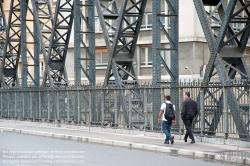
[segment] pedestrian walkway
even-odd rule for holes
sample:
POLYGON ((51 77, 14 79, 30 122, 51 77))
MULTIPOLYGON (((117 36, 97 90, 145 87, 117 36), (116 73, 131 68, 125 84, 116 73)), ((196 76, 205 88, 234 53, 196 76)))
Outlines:
POLYGON ((250 165, 250 147, 245 144, 245 147, 238 145, 231 145, 215 144, 203 142, 197 136, 195 144, 191 144, 183 141, 182 137, 175 135, 175 140, 174 144, 163 144, 164 140, 164 135, 160 133, 150 133, 139 131, 128 130, 120 129, 115 129, 95 127, 80 126, 72 125, 63 125, 43 123, 31 122, 8 120, 0 120, 0 130, 3 131, 13 132, 27 134, 43 136, 55 138, 72 140, 85 142, 90 143, 104 144, 106 145, 123 147, 133 149, 147 150, 156 152, 169 153, 173 155, 177 155, 195 158, 218 161, 225 161, 238 163, 242 164, 246 164, 250 165))

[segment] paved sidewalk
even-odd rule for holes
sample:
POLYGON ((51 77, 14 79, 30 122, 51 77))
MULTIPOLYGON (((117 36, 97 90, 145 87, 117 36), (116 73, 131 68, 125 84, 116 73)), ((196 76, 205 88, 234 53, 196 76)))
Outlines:
POLYGON ((163 144, 164 140, 164 135, 159 133, 148 133, 144 132, 118 129, 108 129, 97 127, 78 126, 70 125, 62 125, 59 127, 55 124, 42 123, 30 122, 7 120, 0 120, 0 130, 5 131, 50 137, 55 138, 72 140, 85 142, 92 143, 104 144, 106 145, 124 147, 134 149, 146 150, 158 152, 169 153, 173 155, 178 155, 195 158, 218 161, 227 161, 237 163, 250 165, 250 146, 247 147, 245 143, 244 145, 245 147, 233 145, 214 144, 210 143, 201 142, 202 139, 196 138, 196 144, 185 143, 179 135, 175 135, 175 143, 167 145, 163 144), (241 153, 245 153, 247 151, 246 157, 241 158, 241 153), (219 152, 224 151, 224 156, 219 152), (238 151, 238 153, 231 153, 238 151))

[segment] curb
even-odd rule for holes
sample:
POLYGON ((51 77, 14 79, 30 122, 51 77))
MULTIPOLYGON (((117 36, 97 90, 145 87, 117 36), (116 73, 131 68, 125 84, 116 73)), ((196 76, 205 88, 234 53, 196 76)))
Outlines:
POLYGON ((242 160, 227 161, 223 160, 222 156, 218 153, 211 153, 199 151, 193 151, 182 149, 177 149, 169 147, 165 147, 154 145, 143 144, 130 142, 111 140, 95 138, 86 137, 69 135, 53 133, 37 131, 27 130, 23 130, 19 129, 11 128, 0 127, 1 132, 2 131, 18 133, 31 135, 35 135, 40 136, 53 138, 60 139, 75 141, 89 143, 106 145, 110 146, 128 148, 128 149, 143 150, 162 153, 167 153, 172 155, 188 157, 213 161, 236 163, 236 161, 237 161, 237 164, 250 164, 250 160, 242 160))

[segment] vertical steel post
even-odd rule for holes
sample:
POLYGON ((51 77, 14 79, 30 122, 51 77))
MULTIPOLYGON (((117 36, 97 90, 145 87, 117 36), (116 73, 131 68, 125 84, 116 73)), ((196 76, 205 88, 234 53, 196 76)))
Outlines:
POLYGON ((1 92, 1 118, 3 115, 3 96, 1 92))
POLYGON ((128 112, 129 110, 129 129, 132 129, 132 112, 131 108, 132 110, 132 105, 131 96, 129 96, 129 107, 128 105, 129 109, 128 112))
POLYGON ((80 110, 81 112, 80 103, 80 90, 77 90, 77 100, 76 98, 77 102, 77 116, 78 124, 80 122, 81 118, 80 110))
POLYGON ((27 6, 24 4, 27 3, 23 0, 20 1, 21 18, 21 48, 22 68, 22 87, 27 87, 27 82, 28 74, 27 69, 28 71, 27 60, 27 46, 26 42, 27 42, 26 30, 27 26, 26 24, 27 6))
POLYGON ((25 109, 25 105, 24 92, 22 92, 22 105, 23 103, 22 108, 22 118, 26 117, 25 116, 25 111, 24 113, 25 109))
POLYGON ((38 104, 39 102, 38 106, 39 116, 38 115, 39 118, 39 122, 41 118, 41 92, 39 90, 38 95, 38 104))
POLYGON ((104 121, 104 115, 105 117, 104 112, 104 94, 102 90, 101 95, 101 123, 103 127, 104 121))
POLYGON ((143 101, 144 107, 143 105, 144 113, 144 130, 146 131, 147 130, 148 122, 148 110, 147 95, 147 90, 145 87, 143 90, 143 101))
POLYGON ((56 109, 57 117, 56 115, 57 120, 60 120, 59 105, 59 94, 57 90, 56 93, 56 97, 55 95, 56 101, 55 106, 56 104, 56 109))
MULTIPOLYGON (((34 41, 34 65, 35 63, 34 68, 34 86, 39 87, 40 87, 40 71, 41 73, 40 68, 40 50, 39 37, 39 33, 38 28, 35 21, 35 17, 33 23, 34 31, 34 40, 38 40, 36 41, 34 41)), ((36 102, 38 102, 37 96, 36 98, 36 102)), ((34 17, 36 16, 32 16, 34 17)))
POLYGON ((115 126, 118 126, 118 108, 117 110, 118 104, 117 96, 118 94, 116 88, 114 91, 114 110, 115 116, 114 114, 115 118, 115 126))
POLYGON ((9 116, 10 108, 10 94, 8 92, 7 99, 7 104, 8 102, 7 111, 7 118, 9 118, 10 114, 9 116))
POLYGON ((28 94, 29 98, 28 97, 29 105, 29 110, 30 108, 29 113, 31 115, 28 116, 29 118, 33 118, 33 114, 32 103, 33 103, 32 99, 33 101, 32 94, 31 92, 28 92, 29 96, 28 94))
POLYGON ((202 88, 200 88, 200 121, 201 125, 200 123, 201 127, 201 136, 203 137, 204 136, 205 128, 205 114, 204 110, 205 112, 204 107, 204 89, 202 88))
POLYGON ((164 102, 165 100, 164 88, 163 90, 162 88, 160 89, 161 93, 161 102, 164 102))
POLYGON ((17 118, 17 99, 16 95, 17 95, 15 91, 15 116, 13 117, 17 118))
MULTIPOLYGON (((184 134, 184 124, 181 117, 182 104, 183 98, 183 93, 184 95, 183 89, 184 88, 180 87, 179 104, 180 102, 179 107, 179 111, 180 109, 179 116, 179 120, 180 118, 179 123, 180 127, 179 130, 179 134, 182 135, 184 134)), ((176 116, 178 116, 177 114, 176 116)))
POLYGON ((48 112, 48 122, 50 119, 50 94, 49 93, 51 92, 47 91, 48 95, 47 93, 48 98, 47 96, 48 104, 47 108, 48 112))
POLYGON ((89 81, 89 85, 95 85, 95 30, 95 13, 94 0, 85 0, 87 1, 74 0, 74 69, 75 85, 77 86, 81 84, 82 73, 83 74, 84 74, 88 80, 89 81))
POLYGON ((93 112, 95 111, 92 106, 93 102, 92 104, 92 95, 93 95, 91 90, 89 90, 89 123, 90 125, 93 121, 93 112))
POLYGON ((69 105, 69 93, 67 90, 66 94, 66 98, 65 102, 66 100, 67 114, 67 122, 69 122, 70 118, 69 105))
POLYGON ((224 86, 223 89, 223 100, 224 98, 223 103, 223 119, 224 125, 223 123, 224 129, 224 138, 227 139, 228 137, 228 106, 227 91, 227 87, 224 86))

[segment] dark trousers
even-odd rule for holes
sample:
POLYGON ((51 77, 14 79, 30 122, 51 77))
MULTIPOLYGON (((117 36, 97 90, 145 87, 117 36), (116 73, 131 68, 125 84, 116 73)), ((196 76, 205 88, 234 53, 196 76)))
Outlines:
POLYGON ((193 136, 191 128, 192 124, 192 120, 194 119, 183 119, 184 124, 187 131, 186 132, 184 139, 187 139, 189 135, 189 138, 192 140, 194 140, 194 136, 193 136))

